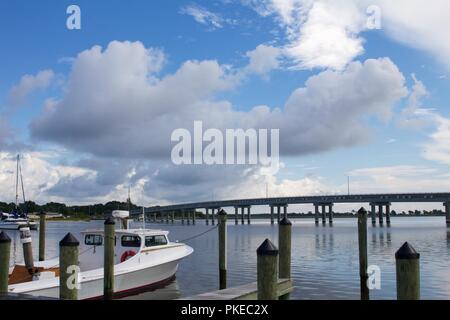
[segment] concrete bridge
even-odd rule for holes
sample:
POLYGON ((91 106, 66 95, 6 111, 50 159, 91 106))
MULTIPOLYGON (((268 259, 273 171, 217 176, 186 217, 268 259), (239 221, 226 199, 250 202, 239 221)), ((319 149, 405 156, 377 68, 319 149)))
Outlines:
MULTIPOLYGON (((275 208, 277 213, 276 221, 281 221, 281 208, 283 208, 283 215, 288 216, 287 209, 289 205, 296 204, 310 204, 314 205, 315 211, 315 223, 318 224, 321 217, 322 223, 326 224, 327 215, 330 224, 333 224, 333 205, 337 203, 369 203, 371 210, 370 209, 372 224, 376 225, 377 215, 379 224, 383 225, 385 216, 387 225, 390 225, 390 207, 392 203, 442 203, 445 209, 447 226, 450 226, 450 193, 401 193, 397 194, 371 194, 304 196, 263 198, 228 200, 189 203, 161 206, 156 206, 145 208, 145 214, 152 216, 155 221, 158 213, 164 221, 164 214, 167 222, 174 221, 174 212, 181 212, 183 224, 186 215, 186 224, 195 223, 195 213, 197 209, 205 209, 206 215, 206 225, 211 221, 214 226, 216 213, 221 208, 234 208, 235 223, 238 224, 240 220, 243 225, 246 219, 249 225, 251 222, 251 206, 257 206, 266 205, 270 207, 270 220, 273 225, 275 222, 275 208)), ((133 211, 131 215, 137 215, 142 214, 142 210, 133 211)))

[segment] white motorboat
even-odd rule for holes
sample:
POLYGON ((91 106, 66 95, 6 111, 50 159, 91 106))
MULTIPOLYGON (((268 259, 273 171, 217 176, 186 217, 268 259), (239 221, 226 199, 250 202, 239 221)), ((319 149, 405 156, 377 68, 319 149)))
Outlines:
MULTIPOLYGON (((162 287, 173 281, 180 261, 192 253, 194 249, 182 243, 173 243, 168 240, 168 231, 144 229, 132 229, 128 230, 116 230, 115 263, 114 269, 115 299, 162 287)), ((80 286, 78 299, 99 299, 103 297, 103 284, 104 274, 103 265, 104 253, 103 246, 104 230, 88 230, 81 233, 79 263, 80 271, 78 279, 80 286)), ((37 271, 34 275, 30 274, 24 265, 16 265, 10 275, 10 284, 7 290, 12 293, 22 293, 39 296, 59 298, 59 257, 48 261, 34 262, 34 266, 37 271)))
POLYGON ((0 213, 1 217, 0 222, 0 229, 5 230, 19 230, 19 229, 24 227, 28 227, 32 230, 37 230, 37 223, 33 221, 31 221, 27 218, 21 217, 16 217, 13 215, 1 212, 0 213))

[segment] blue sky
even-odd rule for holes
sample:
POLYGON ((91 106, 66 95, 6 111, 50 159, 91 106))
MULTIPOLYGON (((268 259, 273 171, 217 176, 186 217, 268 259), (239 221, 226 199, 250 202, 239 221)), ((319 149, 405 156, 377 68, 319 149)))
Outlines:
MULTIPOLYGON (((408 10, 384 0, 368 2, 319 0, 315 3, 307 0, 151 1, 1 1, 0 6, 0 35, 3 46, 0 56, 0 150, 3 163, 0 181, 5 183, 11 179, 11 156, 17 152, 21 152, 28 167, 30 196, 40 202, 53 200, 72 203, 99 202, 119 197, 130 184, 137 199, 147 204, 206 199, 211 190, 216 190, 217 197, 259 196, 265 184, 277 195, 336 193, 346 192, 347 175, 351 175, 352 189, 358 192, 449 191, 450 185, 444 177, 449 174, 450 150, 445 146, 448 136, 450 61, 445 60, 448 38, 445 19, 430 19, 430 15, 418 15, 426 6, 423 1, 410 1, 408 10), (211 168, 171 168, 163 143, 171 144, 165 130, 173 122, 189 126, 196 117, 210 121, 208 127, 233 128, 239 124, 248 127, 281 126, 281 160, 284 166, 276 175, 262 175, 257 167, 211 168), (165 78, 173 78, 174 87, 157 88, 162 97, 176 96, 182 86, 194 85, 197 80, 206 92, 193 86, 192 100, 169 103, 161 114, 153 113, 163 101, 147 92, 138 91, 142 83, 129 83, 123 88, 114 80, 108 90, 109 76, 120 78, 121 72, 137 75, 146 68, 155 69, 147 74, 148 80, 163 83, 165 78), (381 10, 381 29, 372 30, 365 27, 366 7, 375 3, 381 10), (81 7, 81 30, 68 30, 66 9, 71 3, 81 7), (119 100, 129 94, 134 103, 115 105, 116 99, 104 97, 107 90, 118 93, 119 100), (130 59, 141 53, 150 60, 140 65, 130 59), (265 116, 255 111, 255 106, 266 106, 271 113, 265 116), (350 92, 354 85, 357 95, 339 96, 340 92, 350 92), (123 135, 108 129, 108 124, 125 131, 123 135), (344 83, 327 83, 330 75, 344 83), (124 144, 123 149, 106 145, 115 142, 124 144), (105 111, 103 103, 112 103, 111 112, 105 111), (302 88, 306 93, 298 97, 293 94, 302 88), (23 79, 27 75, 33 79, 28 86, 23 79), (135 129, 144 126, 143 118, 150 119, 145 129, 135 129), (101 46, 98 57, 94 53, 94 46, 101 46), (191 68, 182 69, 188 61, 193 62, 191 68), (96 89, 103 93, 95 99, 96 89), (86 52, 84 60, 78 55, 86 52)), ((450 14, 450 6, 439 0, 426 9, 438 15, 450 14)))

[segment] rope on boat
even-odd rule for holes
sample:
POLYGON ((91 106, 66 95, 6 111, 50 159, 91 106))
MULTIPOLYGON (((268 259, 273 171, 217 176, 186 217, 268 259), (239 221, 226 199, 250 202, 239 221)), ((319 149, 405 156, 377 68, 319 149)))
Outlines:
POLYGON ((201 236, 212 231, 212 230, 217 229, 219 225, 217 223, 217 225, 201 233, 185 239, 181 240, 177 240, 177 242, 185 242, 191 240, 192 240, 201 236))

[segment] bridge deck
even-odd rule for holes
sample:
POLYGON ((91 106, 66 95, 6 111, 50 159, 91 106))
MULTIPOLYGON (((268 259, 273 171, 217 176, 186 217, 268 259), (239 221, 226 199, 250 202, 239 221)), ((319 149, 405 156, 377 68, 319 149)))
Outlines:
MULTIPOLYGON (((238 207, 244 206, 267 205, 307 204, 336 203, 383 203, 426 202, 450 202, 450 193, 403 193, 399 194, 371 194, 349 195, 304 196, 286 197, 243 199, 216 201, 200 202, 161 206, 155 206, 144 209, 146 213, 151 213, 165 211, 173 211, 194 209, 209 208, 238 207)), ((142 214, 142 210, 137 210, 131 214, 142 214)))

